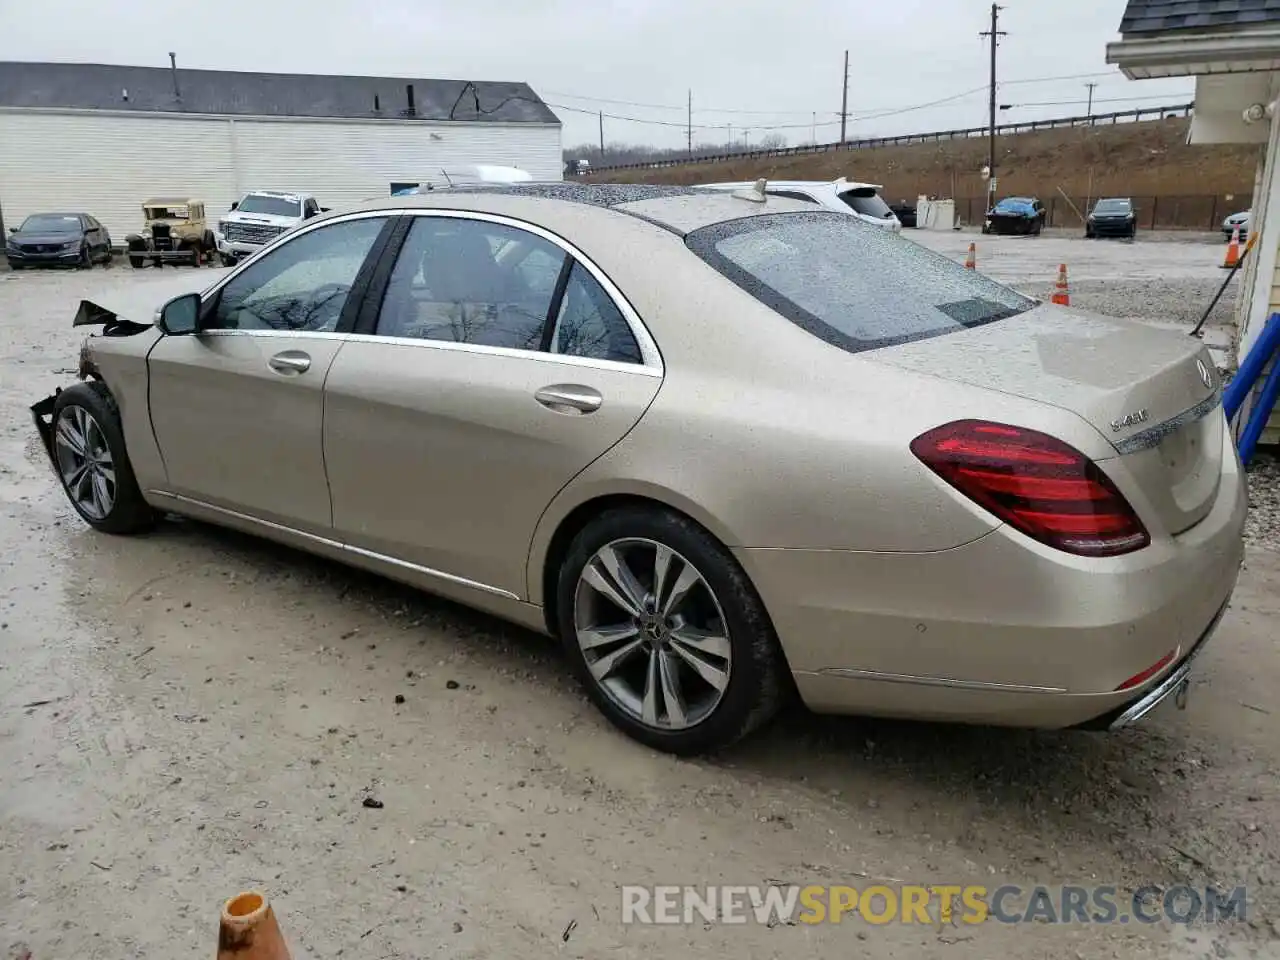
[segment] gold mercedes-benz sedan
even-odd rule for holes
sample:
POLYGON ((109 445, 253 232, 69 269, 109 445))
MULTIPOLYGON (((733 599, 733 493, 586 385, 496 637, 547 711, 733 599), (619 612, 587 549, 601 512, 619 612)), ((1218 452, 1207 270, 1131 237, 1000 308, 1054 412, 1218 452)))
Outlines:
POLYGON ((585 689, 609 720, 641 742, 679 754, 719 749, 760 726, 791 693, 817 711, 1040 727, 1124 727, 1166 698, 1184 698, 1189 667, 1226 608, 1241 563, 1246 491, 1208 354, 1197 339, 1037 302, 859 219, 748 188, 731 194, 657 187, 526 184, 391 198, 307 221, 199 293, 177 297, 141 319, 83 302, 76 323, 104 327, 83 348, 79 382, 31 408, 66 496, 89 525, 114 534, 143 531, 168 512, 235 527, 390 576, 559 637, 585 689))

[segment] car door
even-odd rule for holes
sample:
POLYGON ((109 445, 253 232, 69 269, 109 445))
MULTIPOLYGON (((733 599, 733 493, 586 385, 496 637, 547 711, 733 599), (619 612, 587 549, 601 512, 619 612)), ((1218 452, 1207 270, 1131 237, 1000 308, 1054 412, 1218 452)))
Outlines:
POLYGON ((347 543, 417 568, 419 573, 524 598, 528 550, 536 524, 547 505, 571 479, 628 433, 657 393, 662 377, 660 357, 635 313, 603 274, 560 240, 529 225, 486 215, 415 210, 379 301, 371 290, 371 311, 334 361, 325 388, 324 450, 333 501, 335 536, 347 543))
POLYGON ((359 215, 305 229, 241 268, 204 297, 198 335, 162 337, 148 357, 151 421, 164 462, 170 493, 308 532, 327 531, 333 521, 322 449, 323 387, 326 374, 352 322, 375 257, 391 230, 392 215, 359 215))

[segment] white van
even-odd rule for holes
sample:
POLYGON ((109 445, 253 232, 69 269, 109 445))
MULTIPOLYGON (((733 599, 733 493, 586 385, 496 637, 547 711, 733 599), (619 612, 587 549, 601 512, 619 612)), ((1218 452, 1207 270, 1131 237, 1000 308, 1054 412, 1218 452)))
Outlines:
MULTIPOLYGON (((900 221, 880 195, 881 185, 851 181, 841 178, 834 181, 767 181, 766 194, 814 203, 825 209, 853 214, 866 223, 900 233, 902 227, 900 221)), ((698 188, 730 191, 751 188, 756 181, 702 184, 698 188)))

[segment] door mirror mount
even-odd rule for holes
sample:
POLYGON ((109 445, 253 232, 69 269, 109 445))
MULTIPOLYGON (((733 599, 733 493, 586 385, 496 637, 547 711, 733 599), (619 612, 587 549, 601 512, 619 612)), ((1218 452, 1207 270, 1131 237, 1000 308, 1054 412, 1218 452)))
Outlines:
POLYGON ((172 336, 191 335, 199 332, 199 324, 201 305, 201 296, 197 293, 187 293, 174 298, 165 303, 159 314, 159 325, 164 334, 172 336))

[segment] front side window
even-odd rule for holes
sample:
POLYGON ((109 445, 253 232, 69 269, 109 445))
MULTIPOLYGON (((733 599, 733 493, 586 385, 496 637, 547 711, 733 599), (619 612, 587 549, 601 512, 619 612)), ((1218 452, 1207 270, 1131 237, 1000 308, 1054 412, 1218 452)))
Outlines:
POLYGON ((1003 319, 1029 310, 1036 302, 916 243, 836 212, 816 211, 754 216, 701 228, 685 238, 690 249, 719 272, 778 313, 827 342, 853 352, 928 338, 1003 319))
POLYGON ((402 247, 387 288, 378 319, 377 334, 382 335, 539 351, 555 292, 555 279, 567 255, 555 244, 521 229, 486 221, 445 217, 417 217, 402 247))
POLYGON ((227 283, 218 294, 213 314, 203 324, 204 329, 333 332, 337 326, 350 291, 387 218, 383 217, 353 220, 327 225, 297 236, 263 256, 227 283))

